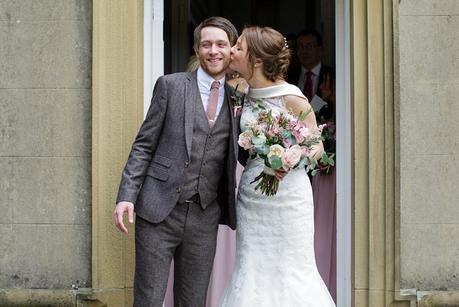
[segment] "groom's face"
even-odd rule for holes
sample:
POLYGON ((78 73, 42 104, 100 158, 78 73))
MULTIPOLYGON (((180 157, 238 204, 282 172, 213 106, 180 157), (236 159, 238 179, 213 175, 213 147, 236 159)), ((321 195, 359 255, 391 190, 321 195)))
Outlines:
POLYGON ((201 30, 201 39, 196 54, 199 60, 201 68, 215 79, 221 79, 224 75, 230 61, 230 43, 226 32, 221 29, 214 27, 206 27, 201 30))

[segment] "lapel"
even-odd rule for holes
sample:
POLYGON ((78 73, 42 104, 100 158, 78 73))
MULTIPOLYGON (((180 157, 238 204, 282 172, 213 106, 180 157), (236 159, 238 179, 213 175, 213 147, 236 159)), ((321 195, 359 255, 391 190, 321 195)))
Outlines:
POLYGON ((238 137, 237 133, 238 131, 237 122, 234 116, 234 112, 233 108, 231 104, 231 97, 230 99, 231 90, 230 86, 226 83, 225 84, 225 99, 224 103, 227 107, 229 112, 230 122, 231 127, 230 144, 233 148, 234 157, 237 157, 237 152, 238 146, 237 141, 238 137))
POLYGON ((195 108, 196 104, 196 100, 201 102, 201 98, 198 87, 197 80, 197 72, 195 71, 188 74, 187 81, 185 88, 184 98, 185 108, 184 107, 185 112, 184 116, 185 120, 185 138, 188 157, 191 157, 191 149, 193 133, 194 119, 196 110, 195 108))

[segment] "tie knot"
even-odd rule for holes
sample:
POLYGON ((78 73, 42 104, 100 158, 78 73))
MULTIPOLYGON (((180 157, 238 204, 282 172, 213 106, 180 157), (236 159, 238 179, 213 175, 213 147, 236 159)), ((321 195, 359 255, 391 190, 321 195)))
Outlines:
POLYGON ((220 82, 218 81, 213 81, 211 85, 211 90, 214 89, 219 89, 220 86, 220 82))
POLYGON ((307 77, 309 78, 313 76, 314 75, 312 71, 307 71, 306 74, 307 77))

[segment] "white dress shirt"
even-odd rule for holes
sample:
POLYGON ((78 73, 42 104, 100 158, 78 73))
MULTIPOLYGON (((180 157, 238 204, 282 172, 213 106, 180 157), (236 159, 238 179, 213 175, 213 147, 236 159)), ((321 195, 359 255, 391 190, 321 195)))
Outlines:
POLYGON ((200 67, 199 67, 197 71, 197 78, 198 86, 202 101, 203 105, 205 111, 207 111, 208 102, 210 94, 211 85, 213 81, 219 81, 220 83, 218 101, 215 119, 217 119, 219 113, 222 107, 224 99, 224 91, 225 77, 219 80, 216 80, 213 78, 200 67))

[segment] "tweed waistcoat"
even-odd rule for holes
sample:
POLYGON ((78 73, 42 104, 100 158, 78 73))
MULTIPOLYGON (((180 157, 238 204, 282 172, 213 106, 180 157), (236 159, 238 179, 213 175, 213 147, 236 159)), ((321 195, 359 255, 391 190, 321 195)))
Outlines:
POLYGON ((196 100, 194 125, 192 143, 190 162, 185 170, 184 177, 184 184, 180 195, 179 202, 183 202, 198 193, 200 197, 202 207, 205 208, 216 201, 219 182, 225 166, 231 128, 230 116, 231 116, 225 101, 222 107, 214 125, 210 129, 208 122, 203 106, 200 100, 196 100))

